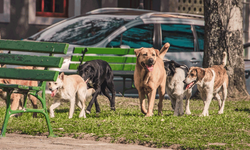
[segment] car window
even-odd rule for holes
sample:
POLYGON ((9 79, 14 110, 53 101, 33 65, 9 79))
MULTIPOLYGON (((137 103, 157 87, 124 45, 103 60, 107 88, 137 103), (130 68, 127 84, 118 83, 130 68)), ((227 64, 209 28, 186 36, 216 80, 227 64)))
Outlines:
POLYGON ((198 37, 199 51, 204 51, 204 26, 195 26, 195 29, 198 37))
POLYGON ((163 24, 161 25, 162 31, 162 47, 166 42, 170 43, 170 46, 169 51, 172 52, 190 52, 194 51, 194 39, 192 31, 190 25, 174 24, 163 24))
POLYGON ((153 47, 153 33, 154 25, 152 24, 143 24, 145 25, 141 25, 135 26, 127 30, 120 35, 115 38, 109 43, 108 43, 107 47, 120 47, 120 45, 126 45, 130 47, 131 48, 149 47, 153 47))
POLYGON ((41 41, 60 42, 64 42, 72 44, 81 45, 86 45, 86 46, 95 44, 99 42, 105 38, 117 29, 128 22, 134 19, 130 17, 124 17, 122 18, 118 16, 114 16, 110 17, 106 16, 89 16, 87 17, 82 17, 73 19, 62 23, 46 31, 40 35, 38 36, 40 37, 35 40, 41 41))

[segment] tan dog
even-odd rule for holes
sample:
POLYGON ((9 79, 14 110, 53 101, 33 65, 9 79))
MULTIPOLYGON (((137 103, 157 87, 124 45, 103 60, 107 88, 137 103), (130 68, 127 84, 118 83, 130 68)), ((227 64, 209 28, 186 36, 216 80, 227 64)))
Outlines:
POLYGON ((141 108, 142 113, 146 114, 146 116, 152 116, 153 114, 153 110, 156 93, 157 89, 158 89, 159 96, 158 113, 160 116, 162 113, 162 102, 164 98, 166 81, 166 71, 165 73, 163 58, 171 44, 167 43, 162 47, 160 51, 156 49, 152 48, 145 48, 135 49, 134 51, 137 57, 136 68, 135 66, 134 77, 134 82, 135 86, 138 91, 141 108), (148 101, 148 110, 146 110, 145 105, 145 95, 147 95, 148 101))
POLYGON ((191 88, 196 84, 204 103, 204 109, 201 115, 199 116, 209 116, 209 111, 208 113, 209 106, 213 97, 215 97, 218 101, 219 106, 219 110, 218 114, 222 114, 224 110, 225 102, 227 95, 228 80, 228 76, 225 68, 226 64, 227 57, 226 52, 223 52, 223 56, 222 65, 215 65, 209 68, 207 68, 191 67, 187 76, 184 81, 185 84, 187 84, 186 89, 190 89, 191 88), (222 89, 222 96, 223 94, 222 103, 219 95, 220 94, 218 94, 222 89))
MULTIPOLYGON (((9 84, 17 84, 29 86, 38 86, 38 82, 36 81, 25 80, 7 79, 0 79, 0 83, 9 84)), ((23 109, 22 108, 22 104, 21 99, 23 98, 23 94, 13 93, 11 95, 11 110, 23 109)), ((30 99, 34 109, 37 109, 37 98, 31 95, 28 95, 29 100, 30 99)), ((0 89, 0 97, 5 100, 6 103, 7 97, 7 92, 2 91, 2 89, 0 89)), ((26 66, 22 67, 17 67, 17 69, 37 69, 36 67, 30 66, 26 66)), ((33 117, 37 118, 37 113, 33 113, 33 117)))
POLYGON ((74 113, 75 105, 77 105, 81 110, 79 117, 83 117, 86 118, 85 109, 85 104, 86 98, 91 96, 95 91, 93 88, 91 88, 87 90, 87 85, 86 83, 81 76, 77 75, 64 75, 64 73, 61 73, 58 77, 56 81, 57 82, 48 82, 48 87, 51 92, 51 96, 55 98, 53 103, 50 107, 50 115, 52 119, 54 116, 54 109, 60 106, 62 100, 70 101, 69 118, 72 118, 74 113))

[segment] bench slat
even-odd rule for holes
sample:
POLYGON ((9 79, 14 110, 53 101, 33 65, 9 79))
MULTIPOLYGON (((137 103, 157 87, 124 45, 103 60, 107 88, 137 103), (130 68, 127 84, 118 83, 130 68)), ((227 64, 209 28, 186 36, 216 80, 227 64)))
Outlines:
MULTIPOLYGON (((109 63, 109 64, 114 72, 114 70, 125 71, 134 71, 135 69, 135 64, 115 64, 109 63)), ((78 68, 79 64, 70 64, 69 69, 72 70, 76 70, 78 68)))
MULTIPOLYGON (((87 50, 89 50, 85 53, 88 54, 113 54, 118 55, 133 54, 134 56, 135 52, 134 54, 134 49, 130 48, 131 49, 114 48, 93 48, 88 47, 87 50)), ((82 52, 83 52, 85 48, 81 47, 75 47, 74 50, 73 54, 74 53, 82 54, 82 52)))
MULTIPOLYGON (((136 63, 136 57, 130 57, 114 56, 87 56, 85 55, 83 59, 83 62, 93 60, 100 59, 108 62, 109 63, 136 63)), ((76 61, 81 62, 82 58, 82 56, 78 56, 74 55, 73 57, 72 55, 71 61, 76 61)))
POLYGON ((37 86, 39 87, 33 86, 29 86, 14 84, 0 84, 0 88, 7 89, 16 89, 25 90, 30 90, 28 91, 33 90, 39 91, 42 90, 42 87, 37 86))
POLYGON ((0 40, 0 50, 10 50, 21 51, 34 52, 47 53, 62 54, 66 54, 69 44, 65 43, 61 43, 43 42, 27 41, 9 40, 0 40))
POLYGON ((55 67, 59 68, 61 67, 63 62, 63 58, 61 57, 43 56, 35 56, 25 55, 9 54, 5 54, 1 53, 0 56, 0 64, 20 65, 28 66, 32 66, 49 67, 55 67))
POLYGON ((57 78, 59 74, 59 71, 43 70, 29 70, 23 69, 5 68, 0 68, 0 78, 14 79, 29 80, 46 81, 56 81, 57 78))

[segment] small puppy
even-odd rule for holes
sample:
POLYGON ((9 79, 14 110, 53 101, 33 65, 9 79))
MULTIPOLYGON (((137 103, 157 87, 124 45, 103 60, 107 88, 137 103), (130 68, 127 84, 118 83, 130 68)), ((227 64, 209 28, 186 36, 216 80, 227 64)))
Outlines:
POLYGON ((209 116, 209 112, 208 111, 212 98, 215 97, 218 101, 219 106, 219 110, 218 114, 223 114, 225 103, 226 97, 227 97, 228 77, 226 70, 224 67, 226 66, 227 56, 226 52, 223 52, 223 56, 222 65, 215 65, 209 68, 207 68, 191 67, 186 78, 185 77, 184 83, 187 84, 186 89, 190 89, 196 84, 204 103, 204 109, 201 115, 199 116, 209 116), (219 95, 219 91, 222 91, 222 102, 219 95))
POLYGON ((171 105, 174 111, 174 116, 178 116, 183 115, 183 99, 185 95, 186 97, 186 111, 185 113, 189 115, 191 113, 189 109, 189 100, 192 94, 192 89, 189 89, 185 90, 183 80, 185 80, 185 78, 189 69, 186 65, 181 65, 172 60, 170 61, 164 61, 164 67, 166 71, 167 76, 166 81, 166 90, 169 97, 171 101, 171 105))
POLYGON ((166 72, 162 70, 164 70, 164 65, 163 58, 170 46, 170 44, 166 43, 162 48, 160 51, 156 49, 152 48, 145 48, 135 49, 134 51, 136 55, 137 59, 134 74, 134 84, 136 88, 138 91, 141 108, 142 113, 146 114, 146 116, 152 116, 153 114, 153 110, 156 93, 157 89, 159 94, 158 115, 162 115, 162 102, 164 98, 165 93, 166 79, 166 72), (145 105, 145 95, 147 95, 148 101, 148 110, 146 110, 145 105))
POLYGON ((90 60, 92 61, 87 61, 83 64, 78 67, 78 73, 86 82, 88 79, 88 84, 87 84, 89 88, 94 88, 96 92, 94 93, 92 98, 86 110, 86 111, 88 114, 92 111, 91 110, 93 103, 95 103, 96 111, 97 114, 98 112, 99 114, 100 110, 99 104, 97 100, 97 96, 102 93, 108 98, 110 102, 110 106, 111 110, 115 110, 115 91, 113 77, 114 79, 113 72, 110 66, 106 61, 100 60, 90 60), (109 95, 109 91, 111 93, 112 97, 109 95))
POLYGON ((85 81, 78 75, 64 75, 64 73, 61 73, 58 77, 56 81, 57 82, 48 82, 48 87, 51 92, 51 96, 55 98, 53 103, 50 107, 50 115, 52 119, 54 116, 54 109, 58 107, 61 103, 62 100, 70 101, 69 118, 69 119, 73 117, 74 110, 76 104, 81 110, 79 117, 83 117, 86 118, 85 109, 85 102, 86 98, 91 96, 95 91, 92 88, 87 90, 87 85, 85 81))

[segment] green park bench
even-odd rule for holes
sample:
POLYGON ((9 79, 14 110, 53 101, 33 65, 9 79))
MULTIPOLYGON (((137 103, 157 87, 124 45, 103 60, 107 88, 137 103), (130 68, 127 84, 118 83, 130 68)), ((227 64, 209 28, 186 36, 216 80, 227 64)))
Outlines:
POLYGON ((55 137, 50 122, 48 112, 46 106, 45 92, 46 86, 46 81, 56 81, 59 74, 59 71, 48 70, 48 68, 61 68, 63 61, 63 57, 53 57, 53 54, 66 54, 68 48, 68 44, 62 43, 36 42, 27 41, 11 40, 0 40, 0 50, 8 50, 10 53, 0 53, 0 64, 13 65, 27 66, 31 66, 44 67, 44 70, 35 70, 17 69, 9 67, 4 68, 0 68, 0 78, 12 79, 29 80, 39 81, 39 86, 27 86, 15 84, 0 84, 0 89, 7 92, 7 102, 5 117, 2 128, 1 132, 1 136, 5 137, 6 130, 8 122, 10 115, 18 113, 30 112, 34 112, 41 113, 45 116, 49 132, 49 137, 55 137), (11 110, 10 97, 12 93, 19 93, 24 95, 24 102, 23 109, 19 110, 11 110), (26 107, 27 97, 28 93, 34 96, 41 101, 42 107, 41 109, 30 109, 26 107), (41 97, 37 92, 42 91, 41 97), (28 54, 23 54, 28 51, 28 54))
POLYGON ((135 68, 136 61, 136 57, 134 53, 134 49, 130 49, 112 48, 94 48, 90 47, 86 48, 80 47, 75 47, 73 53, 76 54, 80 54, 78 55, 72 55, 71 59, 71 63, 69 66, 69 70, 76 70, 78 66, 84 62, 92 60, 100 59, 105 61, 108 62, 112 69, 114 74, 114 76, 118 76, 122 78, 123 78, 123 90, 122 95, 124 95, 125 91, 131 89, 135 88, 133 84, 133 76, 135 68), (132 81, 130 86, 126 88, 126 78, 128 78, 132 81))

